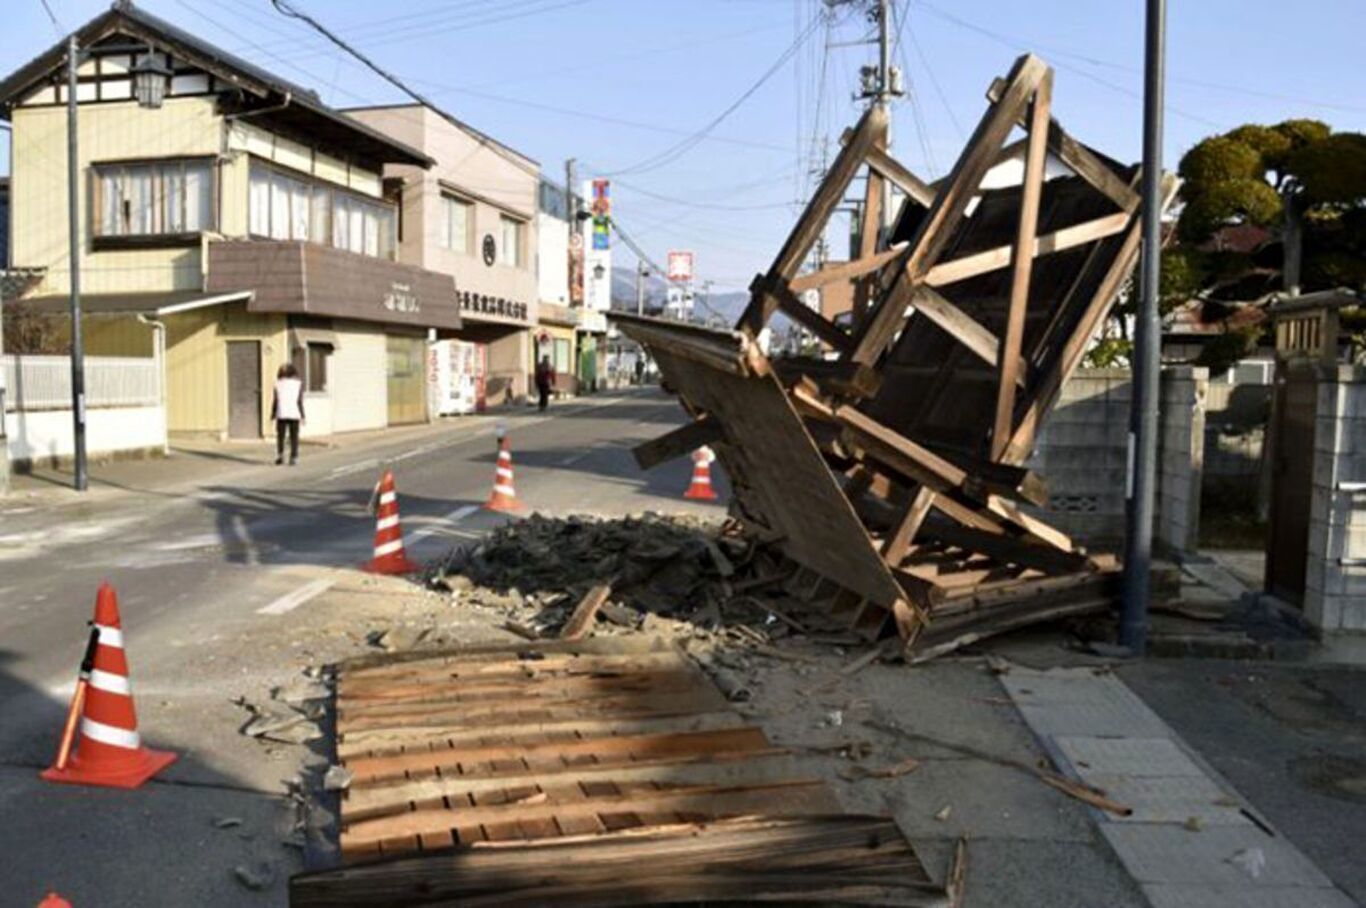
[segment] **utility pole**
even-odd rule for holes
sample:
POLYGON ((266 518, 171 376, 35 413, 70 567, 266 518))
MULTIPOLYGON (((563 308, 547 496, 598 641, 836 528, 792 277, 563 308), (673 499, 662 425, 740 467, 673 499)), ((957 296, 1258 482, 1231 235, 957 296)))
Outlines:
POLYGON ((71 375, 74 440, 74 489, 82 492, 88 489, 83 353, 80 292, 80 260, 81 246, 79 216, 79 193, 77 75, 79 55, 76 37, 73 33, 68 39, 67 91, 68 95, 68 198, 70 271, 71 375))
POLYGON ((1143 160, 1141 189, 1143 210, 1139 313, 1137 318, 1130 419, 1127 518, 1122 601, 1119 642, 1135 655, 1142 655, 1146 647, 1152 540, 1155 499, 1160 356, 1158 300, 1161 245, 1161 182, 1165 63, 1165 0, 1147 0, 1146 11, 1143 160))
POLYGON ((568 238, 572 248, 573 239, 577 231, 577 212, 575 202, 575 192, 574 187, 576 179, 575 171, 576 159, 570 158, 565 162, 566 184, 565 194, 566 214, 568 225, 568 238))
POLYGON ((637 264, 636 287, 636 309, 637 315, 644 315, 645 290, 644 279, 648 274, 647 266, 643 260, 638 260, 637 264))

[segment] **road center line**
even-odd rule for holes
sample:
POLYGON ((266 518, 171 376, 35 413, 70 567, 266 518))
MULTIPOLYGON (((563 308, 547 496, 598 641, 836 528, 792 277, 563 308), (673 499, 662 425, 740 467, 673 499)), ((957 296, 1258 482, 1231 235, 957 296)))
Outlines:
POLYGON ((337 581, 327 578, 322 578, 310 582, 295 590, 279 598, 257 610, 257 614, 274 615, 283 615, 304 604, 331 588, 337 581))

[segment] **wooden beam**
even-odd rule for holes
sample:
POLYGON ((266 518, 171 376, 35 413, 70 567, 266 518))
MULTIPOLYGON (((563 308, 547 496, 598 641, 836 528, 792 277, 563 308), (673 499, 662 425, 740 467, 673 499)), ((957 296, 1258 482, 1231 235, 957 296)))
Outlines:
MULTIPOLYGON (((912 305, 917 312, 923 315, 992 367, 999 367, 999 342, 996 336, 942 295, 930 287, 922 285, 915 289, 912 305)), ((1023 386, 1028 372, 1027 364, 1022 360, 1017 365, 1017 382, 1023 386)))
MULTIPOLYGON (((1129 215, 1123 211, 1090 221, 1060 229, 1035 239, 1034 257, 1066 250, 1112 236, 1123 231, 1129 220, 1129 215)), ((926 274, 925 283, 937 288, 1006 267, 1011 264, 1014 245, 1006 245, 939 263, 926 274)))
MULTIPOLYGON (((1126 213, 1136 210, 1142 198, 1092 151, 1069 135, 1056 120, 1050 119, 1048 129, 1048 149, 1080 177, 1110 199, 1126 213)), ((1004 94, 1006 83, 999 78, 994 80, 988 91, 988 100, 994 102, 1004 94)), ((1019 125, 1026 125, 1022 118, 1019 125)))
POLYGON ((925 535, 969 551, 985 554, 1000 562, 1036 569, 1049 573, 1069 572, 1088 569, 1088 563, 1084 556, 1062 551, 1056 548, 1010 535, 994 534, 954 523, 939 521, 925 528, 925 535))
POLYGON ((856 445, 867 449, 873 456, 935 491, 944 491, 961 487, 968 475, 955 465, 846 404, 833 409, 833 416, 853 434, 856 445))
MULTIPOLYGON (((860 119, 849 142, 841 150, 793 229, 768 273, 770 279, 787 281, 793 278, 831 215, 842 200, 846 190, 868 153, 886 135, 887 115, 879 106, 872 106, 860 119)), ((777 308, 779 302, 769 294, 754 294, 737 327, 757 336, 777 308)))
POLYGON ((936 191, 893 157, 883 148, 879 147, 870 151, 867 157, 868 167, 891 182, 917 203, 928 208, 933 204, 936 191))
POLYGON ((913 543, 916 535, 927 516, 935 499, 935 493, 927 487, 921 486, 916 492, 907 506, 893 533, 883 542, 882 555, 890 567, 895 568, 905 556, 913 543))
POLYGON ((999 357, 999 384, 993 432, 991 438, 992 459, 998 459, 1009 444, 1014 421, 1017 381, 1021 378, 1019 361, 1029 300, 1035 243, 1047 151, 1046 146, 1051 106, 1052 74, 1051 69, 1041 80, 1034 95, 1030 115, 1029 133, 1016 238, 1012 253, 1012 280, 1006 329, 999 357))
MULTIPOLYGON (((1038 384, 1001 460, 1008 463, 1022 463, 1029 455, 1043 415, 1051 406, 1066 380, 1075 370, 1097 329, 1112 306, 1115 297, 1133 269, 1138 254, 1141 237, 1141 214, 1135 210, 1121 246, 1079 320, 1038 384)), ((1181 183, 1174 175, 1165 174, 1162 186, 1162 205, 1164 210, 1170 205, 1181 183)))
POLYGON ((691 453, 698 448, 722 440, 724 436, 721 424, 704 414, 698 420, 675 429, 659 437, 636 446, 632 451, 639 468, 648 470, 658 465, 691 453))
POLYGON ((1041 520, 1030 516, 1013 503, 993 494, 987 501, 989 510, 1023 529, 1040 540, 1066 552, 1074 552, 1076 548, 1069 536, 1041 520))
POLYGON ((842 280, 854 279, 879 269, 902 254, 907 244, 901 243, 891 248, 851 261, 828 266, 818 271, 800 275, 789 281, 789 286, 795 294, 842 280))
MULTIPOLYGON (((877 253, 883 221, 884 178, 871 168, 866 177, 864 204, 860 226, 860 245, 858 259, 866 259, 877 253)), ((854 326, 861 323, 866 316, 870 301, 875 297, 881 285, 874 277, 865 277, 855 283, 851 313, 854 326)), ((870 150, 870 155, 879 151, 884 143, 878 142, 870 150)))
POLYGON ((921 281, 948 243, 968 204, 979 190, 981 181, 1021 112, 1050 68, 1031 54, 1017 59, 1009 77, 1009 86, 998 103, 993 104, 981 121, 964 151, 955 164, 948 185, 938 194, 912 240, 905 268, 897 276, 892 288, 861 326, 851 359, 870 365, 877 361, 902 324, 910 288, 921 281))
POLYGON ((810 331, 822 341, 837 351, 844 352, 851 348, 852 340, 849 334, 809 307, 792 292, 785 281, 769 281, 762 279, 755 279, 754 293, 758 295, 767 295, 776 300, 781 311, 800 326, 810 331))

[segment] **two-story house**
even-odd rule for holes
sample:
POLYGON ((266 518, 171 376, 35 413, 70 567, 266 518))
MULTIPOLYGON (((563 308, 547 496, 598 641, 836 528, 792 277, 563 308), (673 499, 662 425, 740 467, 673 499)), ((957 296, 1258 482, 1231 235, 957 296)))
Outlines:
MULTIPOLYGON (((103 355, 159 355, 164 363, 168 430, 238 438, 259 438, 269 418, 271 382, 282 363, 295 362, 306 380, 307 434, 323 434, 425 420, 425 350, 428 340, 461 330, 461 302, 450 272, 440 273, 403 262, 398 254, 401 213, 383 178, 385 166, 402 165, 420 173, 434 163, 424 152, 323 104, 315 93, 281 79, 121 0, 75 33, 79 48, 77 137, 79 260, 87 353, 103 355), (135 97, 134 79, 150 79, 159 91, 135 97)), ((0 117, 12 123, 11 262, 43 274, 27 297, 36 309, 65 314, 70 290, 67 173, 67 41, 62 42, 0 82, 0 117)))
POLYGON ((387 163, 383 176, 401 197, 400 261, 453 276, 458 287, 463 324, 458 337, 487 346, 486 399, 493 404, 525 400, 532 353, 531 330, 538 322, 536 207, 539 164, 486 134, 419 104, 347 109, 346 114, 432 159, 432 165, 398 161, 387 163))

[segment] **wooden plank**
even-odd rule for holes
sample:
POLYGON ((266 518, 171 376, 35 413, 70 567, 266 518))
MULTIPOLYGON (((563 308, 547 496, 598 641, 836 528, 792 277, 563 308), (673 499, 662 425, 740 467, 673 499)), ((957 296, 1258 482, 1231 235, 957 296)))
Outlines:
POLYGON ((795 293, 800 293, 806 290, 821 287, 837 281, 854 279, 878 270, 901 255, 906 248, 906 243, 900 243, 888 249, 870 254, 855 260, 827 266, 818 271, 799 275, 789 282, 790 289, 795 293))
POLYGON ((900 189, 910 198, 925 208, 931 207, 937 192, 897 160, 885 148, 879 147, 868 151, 867 162, 871 169, 900 189))
POLYGON ((632 452, 639 467, 646 470, 690 453, 703 446, 711 445, 723 439, 724 433, 719 423, 704 414, 699 419, 671 431, 662 436, 633 447, 632 452))
POLYGON ((482 794, 520 787, 531 787, 548 792, 546 803, 559 803, 565 799, 549 795, 551 789, 579 788, 588 783, 659 783, 668 788, 689 785, 730 785, 772 783, 797 775, 789 753, 777 747, 766 751, 714 752, 636 760, 629 757, 611 757, 580 766, 560 764, 557 768, 530 768, 478 775, 453 775, 353 788, 343 803, 343 822, 349 823, 407 812, 411 802, 482 794))
POLYGON ((907 506, 892 535, 883 542, 882 555, 890 566, 895 567, 905 555, 914 541, 915 536, 930 510, 935 498, 934 491, 922 485, 916 492, 907 506))
MULTIPOLYGON (((1063 228, 1036 238, 1034 242, 1033 256, 1037 257, 1085 245, 1122 232, 1129 221, 1128 213, 1118 212, 1089 221, 1063 228)), ((1015 245, 1009 244, 938 263, 926 274, 925 283, 934 287, 941 287, 1007 267, 1011 264, 1015 245)))
POLYGON ((1009 132, 1040 81, 1051 70, 1034 55, 1025 55, 1017 60, 1009 76, 1009 86, 999 102, 992 105, 979 124, 963 153, 956 162, 948 184, 939 192, 911 242, 905 269, 898 274, 892 288, 861 326, 850 359, 870 365, 877 361, 901 325, 910 291, 936 262, 1009 132))
POLYGON ((1035 543, 1018 537, 991 533, 960 525, 941 521, 926 530, 928 535, 970 551, 984 553, 1001 562, 1051 573, 1082 571, 1087 568, 1086 559, 1082 556, 1061 551, 1053 547, 1035 543))
MULTIPOLYGON (((782 247, 768 274, 770 281, 788 281, 793 278, 832 214, 841 201, 847 188, 869 152, 886 134, 887 114, 880 106, 873 106, 866 111, 855 128, 851 141, 842 148, 782 247)), ((751 301, 736 327, 756 337, 778 306, 778 301, 769 293, 752 294, 751 301)))
POLYGON ((845 331, 826 319, 818 312, 808 306, 793 293, 785 282, 769 282, 761 278, 756 280, 753 290, 757 294, 767 293, 775 299, 783 313, 836 351, 845 352, 851 347, 852 339, 845 331))
POLYGON ((511 759, 528 760, 549 754, 559 758, 577 755, 590 755, 596 758, 613 754, 629 754, 641 759, 654 755, 672 755, 720 750, 766 750, 771 746, 761 729, 750 727, 645 735, 624 735, 529 744, 466 746, 374 757, 359 757, 346 761, 344 765, 352 772, 356 783, 365 783, 404 776, 433 775, 440 771, 463 769, 464 774, 470 774, 469 764, 486 761, 511 759))
MULTIPOLYGON (((1124 212, 1134 212, 1141 202, 1141 196, 1130 187, 1088 148, 1069 135, 1056 120, 1050 119, 1048 130, 1048 149, 1079 176, 1100 192, 1108 197, 1124 212)), ((986 97, 993 102, 1003 94, 1006 86, 1002 79, 995 79, 989 89, 986 97)), ((1020 126, 1026 123, 1021 119, 1020 126)))
MULTIPOLYGON (((999 342, 996 336, 931 287, 922 285, 915 288, 912 304, 917 312, 923 315, 957 340, 985 362, 994 367, 999 367, 999 342)), ((1028 371, 1027 365, 1022 359, 1017 364, 1018 384, 1024 385, 1028 371)))
POLYGON ((798 815, 839 810, 833 795, 820 780, 798 779, 754 786, 699 785, 621 795, 591 796, 580 803, 562 804, 501 804, 458 809, 429 809, 348 824, 341 832, 342 845, 398 836, 412 836, 452 829, 457 824, 478 824, 486 826, 492 823, 607 813, 624 810, 676 810, 713 818, 761 813, 770 816, 798 815))
POLYGON ((966 473, 948 461, 848 405, 840 405, 833 410, 834 416, 854 435, 859 446, 867 448, 875 457, 937 491, 961 487, 966 479, 966 473))
POLYGON ((1040 540, 1063 551, 1072 552, 1076 550, 1069 536, 1041 520, 1030 515, 1009 501, 994 495, 988 499, 988 509, 1023 529, 1040 540))
POLYGON ((1030 252, 1035 244, 1046 154, 1047 127, 1051 108, 1052 70, 1040 80, 1034 96, 1029 119, 1029 144, 1027 148, 1017 232, 1012 254, 1012 278, 1006 329, 1000 353, 999 372, 1000 377, 993 431, 991 437, 992 459, 998 459, 1009 444, 1014 423, 1016 384, 1020 377, 1019 355, 1022 347, 1034 257, 1030 252))
POLYGON ((615 657, 567 656, 546 655, 542 658, 501 661, 409 663, 412 667, 385 679, 340 677, 337 686, 338 706, 403 699, 432 691, 431 685, 441 683, 458 683, 471 690, 526 680, 544 681, 555 678, 583 678, 664 673, 689 674, 697 670, 693 664, 676 651, 615 657))
POLYGON ((611 585, 602 584, 593 587, 581 600, 572 613, 560 633, 562 639, 577 640, 586 633, 596 617, 598 611, 607 600, 611 592, 611 585))

